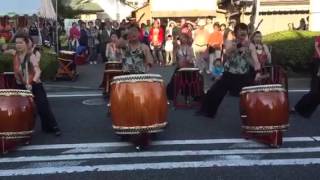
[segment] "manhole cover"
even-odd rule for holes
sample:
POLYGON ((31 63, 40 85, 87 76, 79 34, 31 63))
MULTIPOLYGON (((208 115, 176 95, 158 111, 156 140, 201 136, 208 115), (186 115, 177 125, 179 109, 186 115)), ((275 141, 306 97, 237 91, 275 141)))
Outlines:
POLYGON ((85 100, 82 102, 84 105, 97 106, 102 105, 106 105, 106 103, 104 99, 97 98, 95 99, 91 99, 85 100))

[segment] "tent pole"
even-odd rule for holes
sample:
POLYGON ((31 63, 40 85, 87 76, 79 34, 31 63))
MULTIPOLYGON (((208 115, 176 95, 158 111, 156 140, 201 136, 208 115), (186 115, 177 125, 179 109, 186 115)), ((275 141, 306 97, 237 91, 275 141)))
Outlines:
POLYGON ((58 56, 59 54, 59 37, 58 22, 59 24, 58 19, 58 0, 55 0, 56 12, 56 52, 58 56))

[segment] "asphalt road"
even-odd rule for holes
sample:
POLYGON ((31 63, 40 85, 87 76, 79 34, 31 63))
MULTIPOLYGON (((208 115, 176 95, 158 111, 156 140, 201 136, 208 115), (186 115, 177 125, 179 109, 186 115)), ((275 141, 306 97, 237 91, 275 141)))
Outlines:
MULTIPOLYGON (((262 144, 253 141, 242 139, 241 134, 239 112, 239 98, 227 96, 224 100, 215 119, 194 116, 195 109, 174 110, 171 106, 168 117, 169 124, 165 131, 154 137, 151 146, 143 151, 137 151, 133 145, 123 140, 113 132, 111 119, 107 115, 107 100, 100 96, 100 91, 96 91, 97 79, 91 78, 91 82, 85 85, 85 80, 81 79, 70 86, 67 82, 55 82, 47 83, 47 88, 52 109, 55 114, 63 133, 62 137, 55 137, 41 132, 38 122, 31 144, 4 155, 0 159, 0 179, 46 180, 61 179, 135 179, 139 180, 146 179, 183 179, 187 180, 204 179, 231 180, 250 179, 292 179, 319 179, 320 155, 320 109, 309 119, 305 119, 297 115, 290 115, 290 129, 284 135, 284 144, 278 149, 274 149, 262 144)), ((308 89, 306 81, 292 80, 289 96, 291 106, 305 93, 298 90, 308 89)), ((165 78, 169 80, 172 69, 161 70, 165 78)))

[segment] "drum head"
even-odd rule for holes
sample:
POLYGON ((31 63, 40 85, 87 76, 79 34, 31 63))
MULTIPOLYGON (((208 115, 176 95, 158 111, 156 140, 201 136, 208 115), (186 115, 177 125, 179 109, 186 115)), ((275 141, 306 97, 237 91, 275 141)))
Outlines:
POLYGON ((181 68, 177 71, 199 71, 199 69, 197 68, 181 68))
POLYGON ((33 97, 33 93, 32 95, 31 91, 27 90, 10 89, 0 89, 0 96, 20 96, 29 97, 33 97))
POLYGON ((115 83, 128 82, 147 82, 145 81, 152 82, 163 82, 162 76, 158 74, 135 74, 131 75, 126 75, 118 76, 114 77, 112 82, 111 84, 115 83))
POLYGON ((262 85, 252 86, 243 87, 241 92, 240 94, 246 93, 249 92, 266 92, 275 91, 279 91, 283 92, 286 91, 286 90, 283 85, 279 84, 270 84, 266 85, 262 85))
POLYGON ((105 63, 106 65, 109 64, 123 64, 121 62, 117 61, 109 61, 105 63))
POLYGON ((62 51, 58 51, 63 54, 67 54, 72 55, 76 53, 77 52, 72 51, 60 50, 62 51))

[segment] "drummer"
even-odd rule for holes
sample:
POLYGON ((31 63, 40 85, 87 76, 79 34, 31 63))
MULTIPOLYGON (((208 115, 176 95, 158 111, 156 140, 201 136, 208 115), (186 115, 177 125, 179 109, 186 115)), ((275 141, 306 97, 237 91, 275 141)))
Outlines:
POLYGON ((28 36, 24 34, 17 34, 15 38, 16 46, 16 52, 13 61, 13 67, 17 83, 20 89, 27 89, 32 91, 37 108, 41 121, 42 130, 47 133, 52 133, 57 136, 61 135, 61 132, 56 121, 54 116, 52 112, 47 98, 46 93, 40 79, 41 74, 41 70, 39 66, 39 63, 41 55, 39 51, 35 50, 34 49, 32 42, 28 36))
POLYGON ((112 61, 116 61, 120 62, 121 60, 121 49, 117 47, 117 44, 119 39, 118 35, 114 32, 112 32, 110 36, 111 40, 111 42, 107 43, 106 48, 106 52, 105 50, 106 54, 105 55, 108 60, 109 61, 114 62, 112 61))
MULTIPOLYGON (((181 68, 193 68, 194 66, 193 62, 195 61, 195 57, 194 55, 192 46, 190 45, 191 39, 187 34, 181 34, 179 38, 180 40, 180 45, 177 50, 175 55, 174 55, 177 59, 177 66, 175 71, 174 74, 181 68)), ((173 75, 170 82, 167 86, 167 95, 169 100, 173 100, 174 92, 174 78, 175 76, 173 75)))
POLYGON ((249 84, 250 80, 250 76, 249 71, 251 65, 255 71, 255 80, 260 79, 261 75, 260 73, 261 69, 260 63, 255 59, 252 58, 252 49, 249 48, 250 43, 248 37, 248 27, 245 23, 241 23, 236 25, 235 30, 236 40, 230 42, 225 44, 226 51, 225 56, 226 57, 224 67, 225 70, 221 78, 214 84, 211 87, 204 96, 201 108, 197 113, 197 115, 201 115, 212 118, 216 115, 218 108, 227 92, 229 92, 235 95, 239 96, 241 89, 245 86, 249 84))
POLYGON ((148 72, 151 67, 153 62, 153 58, 151 54, 150 50, 148 46, 140 42, 139 37, 139 28, 135 26, 131 26, 128 31, 128 41, 120 41, 117 46, 123 49, 123 70, 131 74, 142 74, 148 72))

